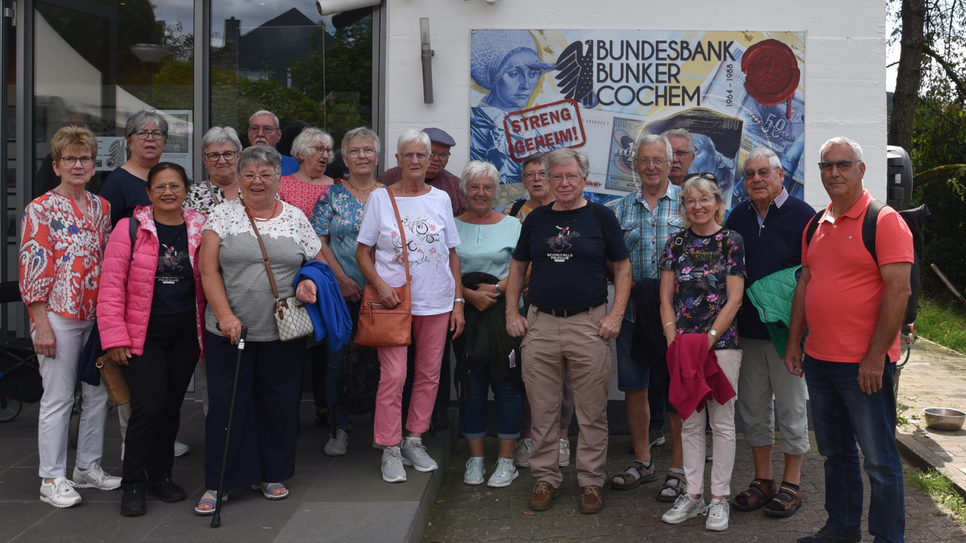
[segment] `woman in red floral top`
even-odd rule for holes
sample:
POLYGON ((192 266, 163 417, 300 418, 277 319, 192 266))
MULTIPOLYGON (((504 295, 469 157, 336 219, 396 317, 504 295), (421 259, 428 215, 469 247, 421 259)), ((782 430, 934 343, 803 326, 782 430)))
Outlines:
POLYGON ((315 205, 319 199, 326 197, 329 189, 336 181, 324 174, 333 153, 333 138, 327 133, 317 128, 311 127, 304 129, 294 140, 292 146, 292 154, 299 163, 300 167, 296 173, 280 178, 278 195, 281 200, 297 207, 305 214, 307 218, 311 218, 315 205))
POLYGON ((110 204, 84 189, 94 172, 94 159, 97 155, 97 142, 90 130, 69 126, 59 130, 50 142, 54 170, 61 183, 27 205, 23 216, 19 280, 22 298, 29 308, 34 349, 37 354, 44 388, 39 411, 38 437, 41 485, 40 500, 60 509, 79 504, 82 498, 73 487, 113 490, 120 486, 121 478, 107 475, 100 467, 108 399, 105 387, 82 384, 83 403, 73 481, 66 479, 68 430, 78 371, 78 359, 92 327, 104 249, 110 229, 110 204))

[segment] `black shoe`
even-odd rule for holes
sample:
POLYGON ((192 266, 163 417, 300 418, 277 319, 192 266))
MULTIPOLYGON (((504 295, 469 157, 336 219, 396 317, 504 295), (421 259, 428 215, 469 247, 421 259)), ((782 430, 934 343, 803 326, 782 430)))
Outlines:
POLYGON ((798 539, 796 543, 857 543, 861 542, 861 535, 847 536, 842 536, 832 531, 828 527, 824 527, 812 536, 803 537, 798 539))
POLYGON ((146 514, 145 495, 145 489, 143 485, 136 485, 129 489, 125 489, 123 492, 120 511, 122 516, 140 516, 146 514))
POLYGON ((433 411, 431 418, 431 422, 433 429, 437 431, 446 430, 449 426, 450 423, 447 412, 443 410, 433 411))
POLYGON ((158 480, 149 482, 147 488, 149 494, 159 497, 162 502, 168 503, 182 501, 186 500, 186 494, 183 488, 174 483, 168 476, 158 480))

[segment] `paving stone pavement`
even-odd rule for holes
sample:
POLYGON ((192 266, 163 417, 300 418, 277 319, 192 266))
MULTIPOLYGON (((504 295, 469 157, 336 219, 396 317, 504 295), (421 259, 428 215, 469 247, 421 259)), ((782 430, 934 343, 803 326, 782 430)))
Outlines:
MULTIPOLYGON (((604 509, 598 515, 582 515, 577 510, 579 488, 574 464, 563 469, 565 479, 559 496, 549 511, 532 514, 526 506, 534 483, 528 469, 521 470, 521 476, 508 487, 500 489, 462 484, 462 474, 469 455, 466 440, 459 440, 423 536, 423 543, 453 543, 487 541, 511 542, 534 541, 565 543, 610 543, 679 540, 712 541, 716 543, 761 542, 792 542, 821 528, 827 517, 823 509, 824 483, 823 461, 811 436, 812 450, 804 461, 801 487, 806 494, 806 503, 793 518, 780 520, 766 518, 761 511, 750 513, 732 511, 729 529, 723 533, 704 530, 704 518, 695 518, 676 526, 663 523, 659 518, 672 505, 658 502, 654 498, 669 464, 670 444, 653 449, 652 453, 661 480, 630 491, 617 491, 604 487, 604 509)), ((930 498, 916 491, 906 483, 906 542, 938 543, 966 541, 966 531, 938 509, 930 498)), ((749 447, 739 433, 732 489, 733 494, 741 492, 753 477, 753 463, 749 447)), ((611 475, 621 472, 632 461, 628 452, 630 436, 612 436, 609 447, 607 473, 611 475)), ((487 438, 486 458, 487 472, 491 472, 496 458, 496 439, 487 438)), ((774 457, 776 474, 781 472, 781 453, 776 450, 774 457)), ((864 475, 866 516, 869 496, 868 480, 864 475)), ((867 515, 863 521, 864 542, 873 540, 866 531, 867 515)), ((709 462, 705 477, 705 488, 709 488, 710 466, 709 462)), ((576 436, 571 436, 572 447, 576 446, 576 436)))

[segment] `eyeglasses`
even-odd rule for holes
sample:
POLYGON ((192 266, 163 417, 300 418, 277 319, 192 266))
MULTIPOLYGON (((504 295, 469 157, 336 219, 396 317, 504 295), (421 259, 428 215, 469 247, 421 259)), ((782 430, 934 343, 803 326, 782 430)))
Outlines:
POLYGON ((329 147, 327 147, 319 146, 314 148, 314 149, 317 154, 324 155, 326 154, 331 155, 333 150, 329 147))
POLYGON ((164 139, 165 133, 160 130, 155 129, 150 131, 145 129, 141 129, 134 132, 135 137, 140 140, 146 140, 150 135, 153 139, 157 140, 164 139))
POLYGON ((659 167, 669 162, 665 159, 657 158, 652 159, 644 157, 646 158, 642 158, 636 159, 636 163, 644 167, 648 167, 649 165, 653 163, 655 167, 659 167))
POLYGON ((559 183, 565 179, 569 182, 575 182, 579 180, 581 176, 577 174, 568 174, 564 175, 560 174, 555 174, 550 176, 551 181, 559 183))
POLYGON ((684 207, 687 209, 691 209, 698 205, 704 208, 710 206, 716 202, 716 198, 709 196, 705 196, 697 200, 689 199, 684 201, 684 207))
POLYGON ((93 157, 85 155, 80 157, 68 156, 62 157, 61 160, 69 167, 73 167, 78 160, 80 162, 81 166, 86 167, 90 166, 93 162, 93 157))
POLYGON ((166 184, 158 184, 151 187, 152 191, 157 194, 162 194, 170 189, 172 193, 177 193, 183 190, 186 186, 182 183, 170 183, 166 184))
POLYGON ((542 170, 531 171, 524 174, 524 179, 531 181, 537 178, 546 178, 547 176, 546 171, 541 169, 542 170))
POLYGON ((355 148, 350 149, 347 154, 353 158, 357 158, 360 156, 373 156, 376 154, 376 150, 371 147, 367 147, 363 149, 355 148))
POLYGON ((253 125, 249 127, 249 132, 252 133, 265 132, 263 133, 270 134, 280 129, 272 126, 265 126, 253 125))
POLYGON ((494 191, 494 185, 490 182, 483 183, 477 184, 472 184, 466 187, 466 193, 478 192, 493 193, 494 191))
POLYGON ((701 178, 711 182, 716 185, 718 184, 718 180, 715 174, 711 172, 702 172, 700 173, 692 174, 688 176, 685 180, 686 183, 689 179, 697 178, 701 178))
POLYGON ((263 173, 258 175, 250 174, 244 174, 240 177, 247 183, 251 183, 255 181, 255 179, 260 179, 264 183, 269 183, 273 181, 276 175, 276 174, 263 173))
POLYGON ((673 153, 676 157, 681 158, 682 158, 692 153, 693 152, 685 149, 681 149, 683 150, 678 150, 673 153))
POLYGON ((842 160, 844 161, 830 162, 825 161, 817 163, 822 172, 832 172, 833 166, 837 168, 839 172, 848 172, 852 167, 852 163, 860 163, 863 161, 855 160, 842 160))
POLYGON ((433 158, 441 161, 446 160, 450 157, 451 153, 447 152, 432 152, 430 156, 433 158))
POLYGON ((217 162, 220 158, 224 158, 226 162, 233 160, 238 153, 235 151, 224 151, 226 152, 218 153, 213 152, 211 153, 207 153, 204 155, 209 161, 213 162, 217 162))
POLYGON ((779 169, 778 168, 767 168, 760 168, 756 170, 746 170, 744 173, 744 177, 747 179, 753 179, 756 173, 760 178, 764 179, 769 177, 771 171, 779 169))
POLYGON ((405 153, 401 155, 405 160, 411 162, 414 158, 420 162, 425 161, 429 156, 425 153, 418 153, 408 152, 410 153, 405 153))

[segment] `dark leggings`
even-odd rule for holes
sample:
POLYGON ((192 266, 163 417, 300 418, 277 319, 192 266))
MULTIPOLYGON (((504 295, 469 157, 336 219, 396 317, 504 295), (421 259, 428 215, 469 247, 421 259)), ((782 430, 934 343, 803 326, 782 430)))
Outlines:
POLYGON ((173 315, 151 316, 148 325, 143 354, 132 356, 128 365, 120 367, 131 394, 131 414, 128 424, 122 475, 122 484, 125 490, 148 480, 157 480, 170 475, 173 464, 173 447, 180 423, 180 410, 186 390, 200 356, 195 313, 188 312, 173 315))

